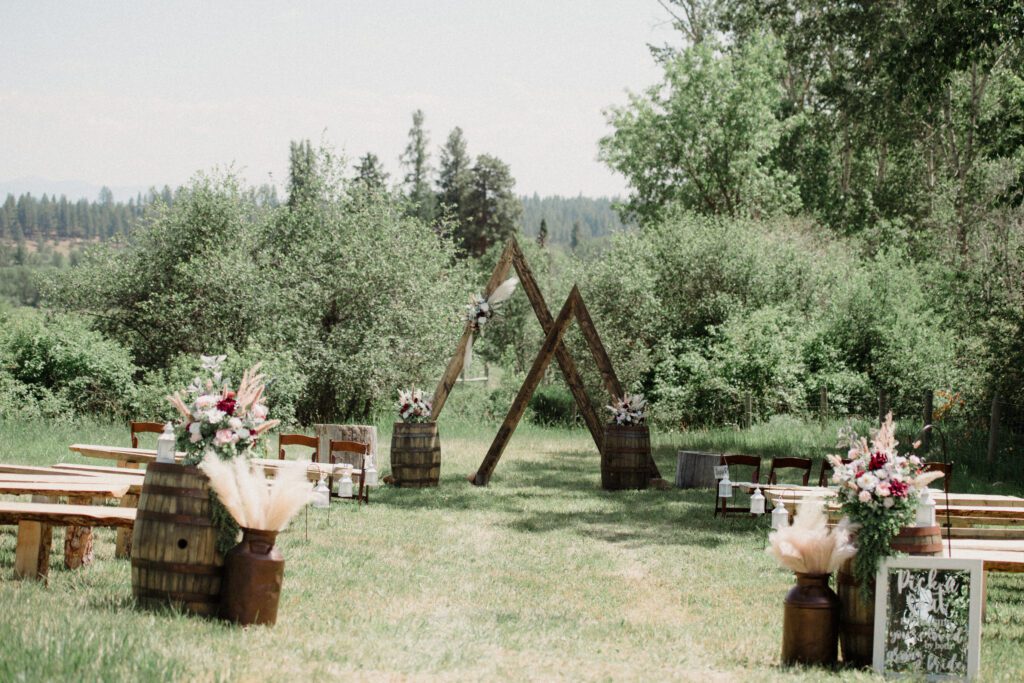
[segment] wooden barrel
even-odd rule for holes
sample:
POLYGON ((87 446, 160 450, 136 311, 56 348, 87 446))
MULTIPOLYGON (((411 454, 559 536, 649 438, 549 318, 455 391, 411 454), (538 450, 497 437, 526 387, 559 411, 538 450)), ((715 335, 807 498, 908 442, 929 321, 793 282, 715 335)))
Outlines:
POLYGON ((440 474, 441 450, 436 422, 416 423, 406 423, 400 422, 394 424, 391 446, 391 473, 395 485, 401 487, 429 487, 438 486, 440 474))
POLYGON ((212 616, 218 614, 224 558, 216 550, 216 531, 212 524, 208 479, 199 468, 174 464, 150 463, 147 469, 138 505, 132 540, 132 592, 140 605, 153 607, 175 605, 190 613, 212 616))
POLYGON ((601 458, 602 487, 607 490, 646 489, 650 480, 650 473, 648 464, 651 450, 650 445, 649 431, 647 426, 623 425, 610 424, 605 426, 604 441, 601 458))
MULTIPOLYGON (((854 577, 851 558, 840 569, 837 576, 837 591, 840 601, 840 642, 844 662, 863 667, 871 665, 873 653, 874 603, 863 599, 859 584, 854 577)), ((912 555, 942 555, 941 527, 936 526, 926 527, 903 527, 898 535, 892 540, 891 545, 894 550, 912 555)))

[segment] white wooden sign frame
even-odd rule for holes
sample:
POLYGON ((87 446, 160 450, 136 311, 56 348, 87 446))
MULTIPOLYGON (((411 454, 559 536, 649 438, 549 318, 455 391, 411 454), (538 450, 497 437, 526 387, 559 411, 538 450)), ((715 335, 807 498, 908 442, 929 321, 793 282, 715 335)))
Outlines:
POLYGON ((924 556, 900 556, 887 558, 883 561, 876 576, 873 657, 873 667, 875 671, 884 675, 901 675, 895 672, 886 671, 884 665, 888 618, 888 588, 890 569, 959 570, 970 572, 969 594, 967 660, 967 678, 953 675, 929 675, 927 680, 975 680, 979 671, 983 589, 983 562, 978 560, 955 559, 924 556))

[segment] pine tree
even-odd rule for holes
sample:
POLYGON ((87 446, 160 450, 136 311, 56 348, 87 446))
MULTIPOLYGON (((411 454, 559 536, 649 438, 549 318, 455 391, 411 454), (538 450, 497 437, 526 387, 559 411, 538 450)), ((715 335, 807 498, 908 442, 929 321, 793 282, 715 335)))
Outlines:
POLYGON ((461 128, 456 127, 451 132, 440 154, 440 167, 438 185, 438 201, 460 224, 465 221, 467 199, 472 189, 472 163, 467 151, 467 145, 461 128))
POLYGON ((515 181, 507 164, 490 155, 479 155, 472 170, 472 186, 466 205, 467 222, 460 226, 460 238, 464 249, 472 256, 481 256, 491 245, 504 241, 515 233, 522 208, 521 202, 513 193, 515 181))
POLYGON ((355 182, 360 185, 366 190, 376 192, 385 192, 387 189, 387 183, 389 175, 384 169, 380 160, 376 154, 369 152, 361 157, 355 167, 356 175, 355 182))
POLYGON ((431 173, 428 148, 429 137, 423 127, 424 116, 422 110, 417 110, 413 115, 413 125, 408 134, 408 144, 400 159, 401 163, 406 170, 404 181, 411 214, 431 224, 435 217, 435 197, 431 189, 430 177, 431 173))
POLYGON ((537 239, 537 243, 542 249, 545 248, 549 237, 548 228, 546 219, 541 218, 537 239))
POLYGON ((292 141, 290 145, 288 197, 288 207, 294 209, 316 198, 319 193, 317 175, 316 155, 308 139, 303 141, 292 141))
POLYGON ((580 240, 580 234, 581 228, 580 223, 577 221, 573 223, 570 241, 570 247, 573 252, 575 252, 579 244, 580 240))

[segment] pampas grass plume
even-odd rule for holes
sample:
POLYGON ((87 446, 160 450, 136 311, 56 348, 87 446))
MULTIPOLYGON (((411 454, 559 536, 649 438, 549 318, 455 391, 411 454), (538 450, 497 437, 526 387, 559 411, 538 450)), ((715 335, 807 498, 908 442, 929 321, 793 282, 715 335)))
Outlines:
POLYGON ((281 464, 276 479, 268 480, 261 465, 253 467, 246 458, 236 458, 230 461, 223 461, 215 453, 205 455, 201 467, 208 476, 211 486, 224 506, 241 527, 262 530, 281 531, 311 498, 312 490, 306 477, 307 463, 281 464))
POLYGON ((819 499, 808 499, 801 504, 792 526, 784 527, 770 534, 768 552, 785 568, 798 573, 813 574, 828 574, 837 570, 844 562, 855 554, 856 550, 850 540, 850 530, 848 524, 842 523, 829 531, 823 502, 819 499))

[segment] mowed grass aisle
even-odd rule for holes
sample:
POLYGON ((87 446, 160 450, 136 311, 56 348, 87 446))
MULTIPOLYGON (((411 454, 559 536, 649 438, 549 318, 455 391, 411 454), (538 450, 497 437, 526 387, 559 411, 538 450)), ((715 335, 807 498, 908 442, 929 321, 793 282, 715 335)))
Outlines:
MULTIPOLYGON (((176 614, 137 611, 132 604, 129 563, 113 559, 113 532, 98 531, 97 562, 82 571, 62 570, 62 533, 56 532, 49 587, 12 580, 14 529, 0 530, 0 680, 150 681, 323 680, 344 676, 358 680, 773 680, 872 679, 867 672, 778 669, 783 598, 793 580, 764 554, 767 520, 712 520, 710 492, 659 491, 607 493, 600 490, 598 456, 585 431, 545 430, 523 426, 513 439, 488 488, 472 487, 464 478, 477 468, 493 434, 488 426, 442 428, 443 480, 439 490, 376 489, 368 509, 335 503, 330 515, 310 509, 307 541, 303 515, 279 538, 287 567, 277 627, 242 629, 176 614)), ((1018 680, 1024 677, 1024 580, 999 575, 992 581, 982 660, 987 679, 1018 680)), ((73 459, 65 446, 74 441, 127 444, 123 426, 49 427, 0 424, 0 461, 44 464, 73 459)), ((659 448, 659 466, 671 477, 669 436, 659 448)), ((382 469, 387 469, 387 434, 382 439, 382 469)))

